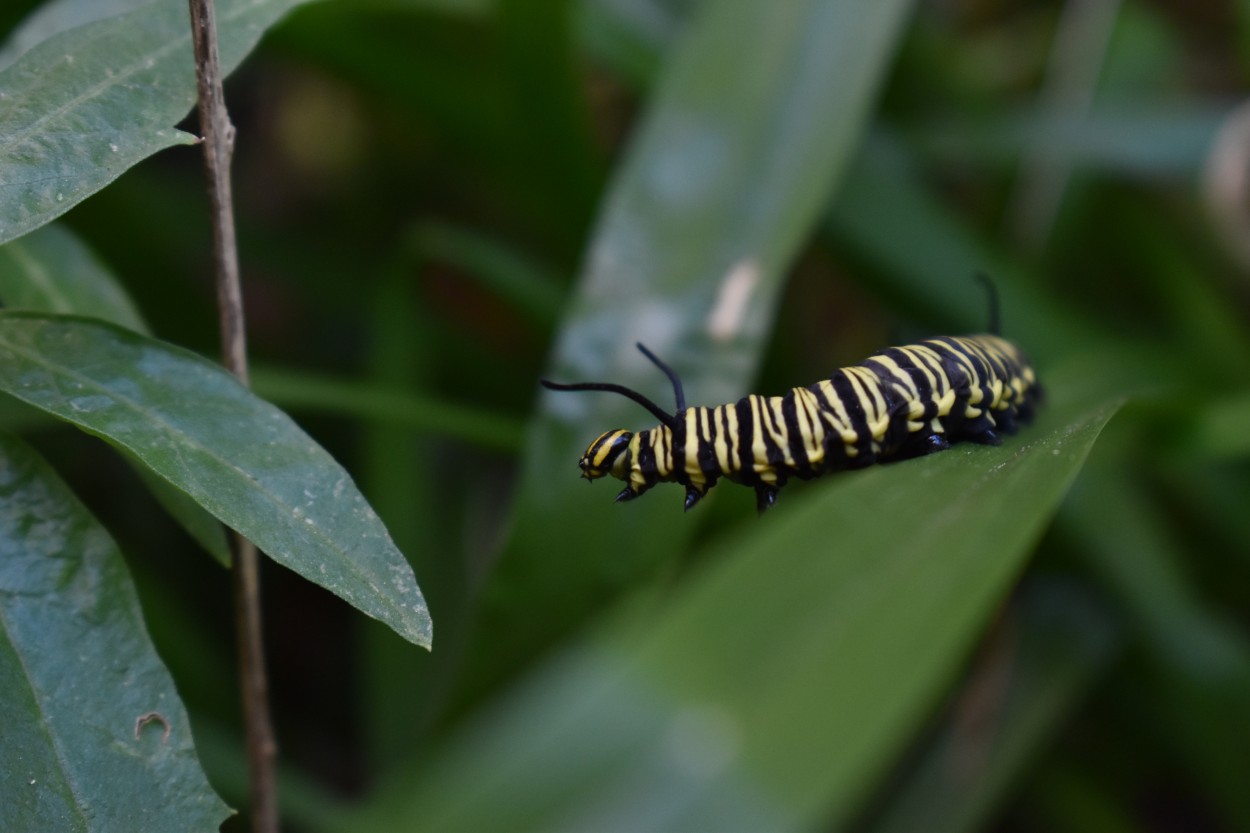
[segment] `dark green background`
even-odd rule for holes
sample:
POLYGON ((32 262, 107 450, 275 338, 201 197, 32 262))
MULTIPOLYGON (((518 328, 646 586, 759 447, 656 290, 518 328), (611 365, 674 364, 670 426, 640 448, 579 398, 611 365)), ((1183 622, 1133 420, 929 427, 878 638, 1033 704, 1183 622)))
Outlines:
MULTIPOLYGON (((429 656, 283 568, 265 565, 265 604, 286 813, 292 829, 604 828, 785 826, 809 829, 1250 830, 1250 521, 1250 265, 1224 244, 1200 184, 1217 131, 1246 90, 1248 21, 1240 4, 1120 3, 1103 41, 1096 20, 1073 20, 1076 46, 1048 65, 1063 6, 1028 2, 899 3, 897 25, 880 4, 743 4, 730 13, 687 2, 371 2, 311 3, 277 26, 226 86, 239 137, 233 173, 256 389, 287 410, 352 473, 413 564, 435 621, 429 656), (757 520, 750 492, 727 485, 685 517, 677 486, 617 507, 610 485, 576 483, 576 453, 603 429, 652 421, 625 401, 539 399, 538 377, 594 377, 634 385, 664 403, 664 379, 629 353, 645 339, 686 377, 688 399, 705 404, 810 382, 891 342, 982 327, 986 304, 971 274, 980 268, 1001 286, 1005 332, 1031 354, 1051 398, 1040 422, 997 450, 975 449, 786 489, 777 512, 757 520), (721 277, 743 256, 759 262, 766 289, 737 337, 719 344, 702 330, 721 277), (1046 86, 1086 61, 1096 69, 1069 91, 1088 106, 1056 116, 1046 86), (1056 515, 1056 502, 1101 424, 1123 400, 1056 515), (983 479, 1020 459, 1020 487, 983 479), (732 172, 699 192, 701 164, 732 172), (1063 184, 1052 216, 1041 209, 1053 184, 1063 184)), ((39 422, 29 436, 119 541, 138 585, 148 626, 188 708, 209 779, 234 807, 245 801, 227 575, 168 520, 129 469, 98 442, 39 422)), ((157 337, 213 356, 217 352, 207 216, 198 151, 177 146, 140 164, 63 219, 121 281, 157 337)), ((0 31, 20 19, 20 3, 6 5, 0 31)))

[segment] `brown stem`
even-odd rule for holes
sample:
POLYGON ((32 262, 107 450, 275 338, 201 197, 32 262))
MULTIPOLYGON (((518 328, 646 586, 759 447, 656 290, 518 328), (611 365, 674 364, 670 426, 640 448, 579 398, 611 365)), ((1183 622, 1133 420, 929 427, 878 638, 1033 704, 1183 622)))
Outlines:
MULTIPOLYGON (((225 108, 217 41, 213 0, 189 0, 198 83, 199 115, 212 214, 214 263, 217 291, 223 364, 247 386, 248 374, 243 312, 229 172, 235 132, 225 108)), ((278 826, 274 764, 276 749, 269 711, 268 688, 263 650, 258 554, 254 544, 232 530, 230 534, 233 568, 239 665, 250 774, 250 797, 253 833, 276 833, 278 826)))

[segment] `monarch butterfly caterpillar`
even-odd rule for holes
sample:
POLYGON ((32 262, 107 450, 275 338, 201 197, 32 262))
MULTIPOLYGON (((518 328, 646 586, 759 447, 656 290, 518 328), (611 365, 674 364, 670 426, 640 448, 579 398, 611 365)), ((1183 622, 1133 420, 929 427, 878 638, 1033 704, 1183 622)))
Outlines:
POLYGON ((722 478, 754 488, 760 513, 774 505, 778 492, 791 477, 810 479, 832 472, 916 457, 946 449, 960 441, 993 445, 1031 419, 1041 391, 1029 360, 1017 346, 997 335, 997 301, 989 282, 992 333, 957 337, 935 337, 912 345, 887 348, 868 357, 862 364, 838 369, 828 379, 775 396, 748 395, 735 403, 711 407, 686 407, 680 376, 641 343, 636 347, 671 380, 677 409, 671 415, 637 391, 612 383, 563 384, 541 379, 542 386, 556 391, 604 391, 622 394, 643 406, 660 420, 659 427, 634 433, 623 429, 609 430, 592 441, 579 461, 583 477, 590 481, 610 474, 628 484, 616 497, 617 501, 633 500, 661 481, 685 485, 685 510, 689 510, 722 478))

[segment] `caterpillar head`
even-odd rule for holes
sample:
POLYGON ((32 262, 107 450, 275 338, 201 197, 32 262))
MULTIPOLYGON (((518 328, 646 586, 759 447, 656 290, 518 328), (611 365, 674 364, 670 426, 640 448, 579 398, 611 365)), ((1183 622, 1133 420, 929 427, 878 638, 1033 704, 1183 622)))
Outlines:
MULTIPOLYGON (((592 480, 609 475, 628 482, 630 477, 631 456, 628 452, 634 434, 623 429, 615 429, 602 434, 593 441, 579 460, 579 466, 585 479, 592 480)), ((541 379, 541 384, 550 390, 565 391, 605 391, 623 395, 641 405, 657 417, 664 427, 676 431, 679 417, 686 407, 681 382, 676 373, 644 346, 640 343, 636 346, 646 357, 666 374, 673 386, 677 411, 673 414, 669 414, 643 395, 629 388, 613 383, 586 383, 564 384, 541 379)), ((617 499, 625 500, 638 494, 626 488, 617 499)))
POLYGON ((609 475, 622 480, 629 480, 630 456, 627 452, 633 437, 631 432, 621 429, 616 429, 604 433, 593 441, 579 460, 579 466, 582 472, 582 477, 588 480, 593 480, 609 475))

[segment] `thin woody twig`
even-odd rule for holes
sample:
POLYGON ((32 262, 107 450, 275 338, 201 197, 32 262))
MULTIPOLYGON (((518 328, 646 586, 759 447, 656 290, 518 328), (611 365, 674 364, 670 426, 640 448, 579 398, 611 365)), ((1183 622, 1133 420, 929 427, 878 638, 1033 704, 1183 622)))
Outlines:
MULTIPOLYGON (((223 364, 246 385, 249 378, 247 362, 243 311, 229 173, 235 132, 225 108, 217 43, 213 0, 189 0, 198 84, 199 114, 212 214, 213 244, 223 364)), ((238 652, 249 764, 252 828, 255 833, 276 833, 278 826, 274 764, 276 749, 269 711, 267 675, 264 662, 260 602, 258 552, 252 543, 232 530, 230 536, 233 566, 238 652)))

